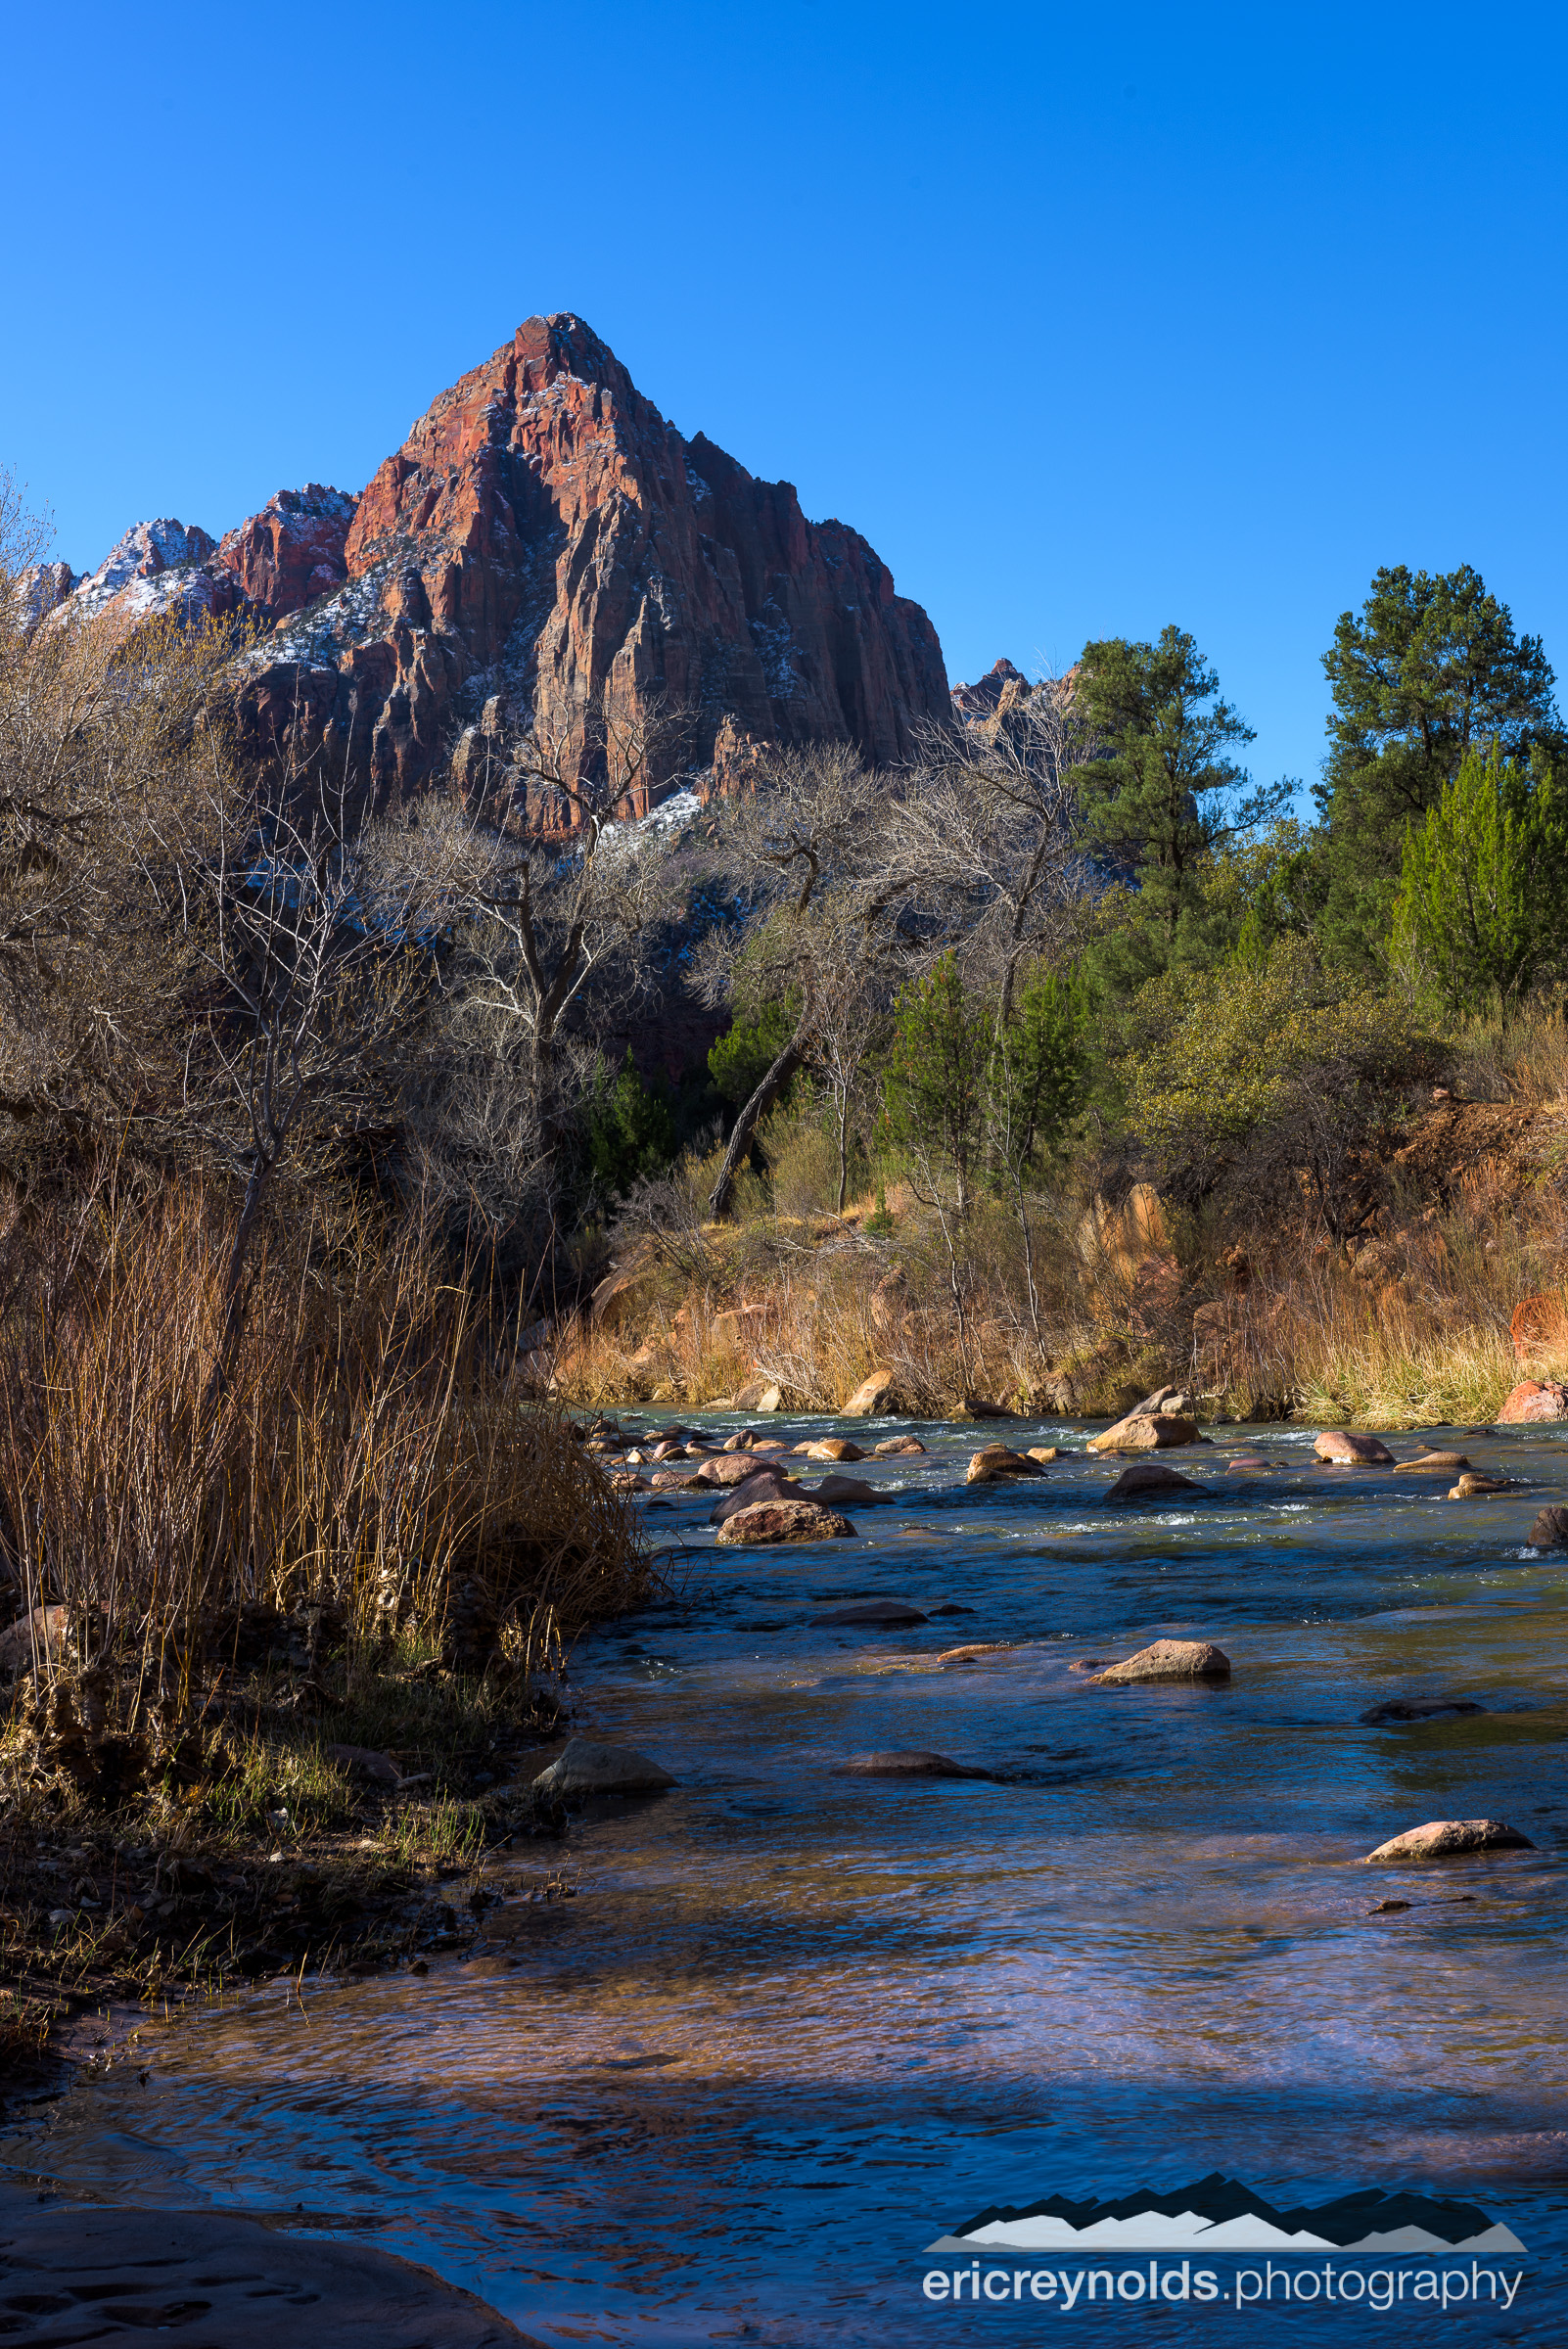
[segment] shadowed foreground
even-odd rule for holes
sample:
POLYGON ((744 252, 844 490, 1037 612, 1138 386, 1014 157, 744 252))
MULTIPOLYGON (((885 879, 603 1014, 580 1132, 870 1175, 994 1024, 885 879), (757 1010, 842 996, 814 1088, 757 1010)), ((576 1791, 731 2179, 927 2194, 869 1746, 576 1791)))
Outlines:
POLYGON ((149 2328, 188 2330, 189 2349, 272 2349, 283 2341, 329 2340, 340 2349, 538 2349, 527 2336, 472 2295, 396 2257, 359 2242, 295 2238, 227 2213, 154 2213, 40 2199, 16 2188, 0 2188, 0 2329, 17 2338, 59 2343, 140 2338, 149 2328))

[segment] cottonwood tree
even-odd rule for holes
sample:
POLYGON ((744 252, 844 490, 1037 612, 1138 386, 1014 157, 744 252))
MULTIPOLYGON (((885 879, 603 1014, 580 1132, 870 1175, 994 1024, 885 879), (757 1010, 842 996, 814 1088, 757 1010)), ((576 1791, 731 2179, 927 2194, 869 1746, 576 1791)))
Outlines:
POLYGON ((443 974, 449 1023, 465 1051, 483 1035, 498 1042, 529 1096, 521 1115, 535 1136, 534 1163, 543 1167, 558 1160, 566 1122, 571 1030, 591 995, 601 1016, 650 991, 655 980, 643 948, 671 906, 676 886, 658 811, 636 823, 637 804, 673 763, 688 733, 686 716, 655 705, 623 709, 605 694, 571 725, 542 722, 516 738, 497 737, 465 775, 469 806, 452 797, 427 800, 415 813, 416 828, 448 877, 447 918, 452 940, 443 974))

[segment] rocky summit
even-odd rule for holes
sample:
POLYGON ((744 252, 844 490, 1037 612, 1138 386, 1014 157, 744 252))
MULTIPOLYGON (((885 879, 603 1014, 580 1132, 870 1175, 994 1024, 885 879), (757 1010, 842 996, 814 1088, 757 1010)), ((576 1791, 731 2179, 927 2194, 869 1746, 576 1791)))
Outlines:
MULTIPOLYGON (((681 764, 743 763, 755 742, 853 741, 872 762, 905 757, 921 720, 947 716, 948 689, 940 642, 923 609, 896 593, 891 572, 848 525, 808 522, 790 484, 761 482, 701 434, 688 441, 635 387, 624 366, 577 316, 530 317, 491 357, 439 395, 358 496, 316 484, 281 492, 221 540, 170 519, 137 525, 89 578, 55 564, 30 575, 26 590, 40 619, 68 607, 131 622, 177 602, 187 614, 244 612, 262 631, 246 661, 238 707, 248 735, 262 750, 302 724, 307 749, 326 742, 383 789, 417 786, 449 755, 506 727, 581 747, 584 713, 603 695, 623 723, 667 707, 693 720, 681 764)), ((656 768, 632 805, 643 813, 662 779, 656 768)))

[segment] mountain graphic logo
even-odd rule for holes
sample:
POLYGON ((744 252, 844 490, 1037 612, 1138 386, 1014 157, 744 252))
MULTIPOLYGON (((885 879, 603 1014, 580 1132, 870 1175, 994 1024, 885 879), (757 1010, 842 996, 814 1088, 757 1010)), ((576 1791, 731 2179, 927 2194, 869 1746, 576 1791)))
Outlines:
POLYGON ((1180 2189, 1162 2193, 1141 2188, 1115 2199, 1075 2201, 1057 2194, 1022 2207, 994 2205, 926 2247, 932 2253, 1032 2252, 1336 2252, 1347 2255, 1522 2253, 1526 2248, 1514 2233, 1474 2205, 1404 2191, 1360 2190, 1314 2207, 1277 2208, 1240 2182, 1216 2173, 1180 2189))

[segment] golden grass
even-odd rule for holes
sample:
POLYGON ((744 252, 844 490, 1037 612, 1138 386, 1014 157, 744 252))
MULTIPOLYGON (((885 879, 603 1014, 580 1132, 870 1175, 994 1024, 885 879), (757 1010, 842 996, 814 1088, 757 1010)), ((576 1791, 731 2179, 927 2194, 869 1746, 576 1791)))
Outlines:
POLYGON ((241 1350, 220 1393, 209 1391, 221 1325, 227 1213, 203 1189, 168 1186, 133 1202, 109 1189, 24 1216, 14 1206, 0 1237, 0 1331, 6 1390, 0 1415, 0 1534, 27 1605, 64 1601, 98 1650, 141 1658, 136 1705, 188 1692, 200 1636, 245 1601, 341 1608, 352 1636, 375 1638, 409 1618, 449 1631, 455 1617, 539 1643, 642 1597, 651 1574, 636 1523, 559 1410, 521 1394, 461 1278, 447 1275, 416 1232, 386 1240, 360 1228, 345 1238, 282 1221, 257 1261, 241 1350))

